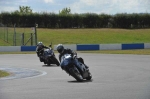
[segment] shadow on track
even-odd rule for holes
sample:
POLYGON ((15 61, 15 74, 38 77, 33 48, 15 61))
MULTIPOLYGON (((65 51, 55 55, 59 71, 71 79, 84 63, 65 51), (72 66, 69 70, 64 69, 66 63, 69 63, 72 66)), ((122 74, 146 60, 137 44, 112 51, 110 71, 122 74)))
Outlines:
POLYGON ((54 64, 48 65, 44 64, 46 65, 42 65, 42 67, 61 67, 54 64))
POLYGON ((71 81, 67 81, 70 83, 83 83, 92 82, 94 80, 92 79, 90 80, 84 80, 81 82, 76 81, 76 80, 71 81))

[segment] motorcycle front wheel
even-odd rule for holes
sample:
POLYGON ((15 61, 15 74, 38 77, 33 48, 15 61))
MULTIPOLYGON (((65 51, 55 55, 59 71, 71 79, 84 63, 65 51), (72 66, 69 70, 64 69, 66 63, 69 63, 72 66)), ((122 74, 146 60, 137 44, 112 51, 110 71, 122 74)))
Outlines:
POLYGON ((56 57, 53 57, 53 59, 56 65, 59 66, 60 64, 58 60, 57 61, 56 57))
POLYGON ((79 71, 78 71, 76 67, 72 68, 74 69, 70 69, 70 72, 71 74, 77 81, 82 82, 83 80, 83 78, 79 71))
POLYGON ((88 70, 88 78, 87 76, 86 80, 91 80, 92 76, 90 72, 88 70))

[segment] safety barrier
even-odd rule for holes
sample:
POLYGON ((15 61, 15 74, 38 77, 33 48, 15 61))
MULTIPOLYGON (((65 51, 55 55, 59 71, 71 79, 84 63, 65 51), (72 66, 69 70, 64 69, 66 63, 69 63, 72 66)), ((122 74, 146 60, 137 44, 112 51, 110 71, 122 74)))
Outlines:
MULTIPOLYGON (((132 44, 83 44, 69 45, 64 45, 65 48, 69 48, 73 50, 79 51, 92 50, 123 50, 138 49, 149 49, 150 47, 150 43, 136 43, 132 44)), ((56 50, 57 45, 54 45, 54 50, 56 50)))
MULTIPOLYGON (((76 44, 64 45, 65 48, 69 48, 76 51, 80 51, 93 50, 123 50, 138 49, 150 49, 150 43, 136 43, 132 44, 76 44)), ((36 46, 0 46, 0 52, 12 52, 27 51, 34 51, 36 50, 36 46)), ((57 44, 56 46, 55 44, 53 49, 56 50, 57 44)))
POLYGON ((21 51, 35 51, 36 50, 36 46, 21 46, 21 51))
POLYGON ((14 52, 27 51, 35 51, 36 50, 36 46, 0 46, 0 52, 14 52))

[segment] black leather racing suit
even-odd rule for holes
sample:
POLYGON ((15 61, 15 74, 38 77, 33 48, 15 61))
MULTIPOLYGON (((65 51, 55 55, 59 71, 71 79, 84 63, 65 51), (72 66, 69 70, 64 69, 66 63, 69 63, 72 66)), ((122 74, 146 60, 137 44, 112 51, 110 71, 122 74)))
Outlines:
POLYGON ((42 63, 44 60, 43 56, 44 52, 44 48, 48 48, 48 47, 41 45, 43 46, 39 45, 41 46, 37 46, 36 49, 36 50, 37 55, 42 63))
POLYGON ((71 54, 72 58, 74 55, 78 55, 70 49, 64 49, 63 53, 60 53, 59 56, 59 60, 61 63, 61 57, 65 54, 71 54))

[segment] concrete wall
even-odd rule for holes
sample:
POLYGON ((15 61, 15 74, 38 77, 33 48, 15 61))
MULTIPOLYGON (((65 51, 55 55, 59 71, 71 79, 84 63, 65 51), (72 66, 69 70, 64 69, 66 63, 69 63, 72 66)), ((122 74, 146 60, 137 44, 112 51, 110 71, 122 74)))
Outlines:
MULTIPOLYGON (((89 50, 123 50, 138 49, 149 49, 150 47, 150 43, 136 43, 132 44, 78 44, 74 45, 76 44, 71 45, 67 46, 69 45, 64 45, 65 48, 72 48, 70 49, 78 51, 89 50)), ((56 50, 57 45, 54 45, 54 50, 56 50)))
POLYGON ((14 52, 27 51, 35 51, 36 50, 36 46, 0 46, 0 52, 14 52))
MULTIPOLYGON (((138 49, 150 49, 150 43, 135 43, 133 44, 76 44, 64 45, 65 48, 69 48, 76 51, 92 50, 123 50, 138 49)), ((36 50, 36 46, 0 46, 0 52, 12 52, 27 51, 34 51, 36 50)), ((54 45, 54 50, 56 50, 57 46, 58 45, 54 45)))
MULTIPOLYGON (((77 44, 73 44, 67 45, 67 44, 62 46, 66 47, 64 48, 69 48, 73 50, 77 50, 76 45, 77 44)), ((57 46, 58 45, 54 45, 54 50, 56 50, 57 46)))
POLYGON ((20 52, 22 50, 20 48, 22 47, 19 46, 0 46, 0 52, 20 52))
POLYGON ((98 49, 103 50, 121 50, 122 49, 122 45, 120 44, 100 44, 99 46, 100 48, 98 49))

